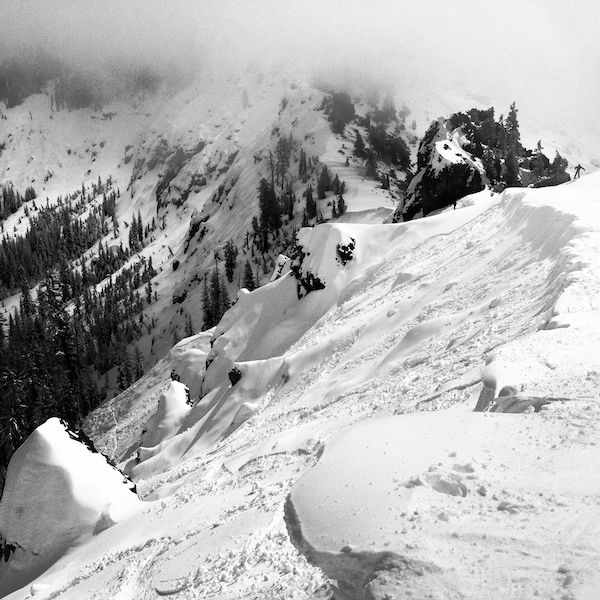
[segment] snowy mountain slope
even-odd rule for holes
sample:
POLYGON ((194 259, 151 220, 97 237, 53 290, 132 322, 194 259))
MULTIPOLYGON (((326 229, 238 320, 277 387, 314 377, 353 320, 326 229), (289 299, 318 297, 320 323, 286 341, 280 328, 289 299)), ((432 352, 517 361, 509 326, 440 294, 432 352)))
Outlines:
POLYGON ((350 598, 416 597, 463 598, 512 598, 551 597, 594 598, 599 585, 597 532, 600 516, 596 475, 598 431, 591 423, 598 417, 598 400, 570 403, 534 414, 507 414, 451 412, 419 413, 364 421, 329 439, 323 457, 295 484, 286 506, 287 527, 296 545, 315 564, 319 564, 350 598), (581 435, 575 430, 584 423, 581 435))
MULTIPOLYGON (((138 210, 146 226, 154 219, 158 228, 145 239, 145 247, 121 268, 126 268, 141 257, 152 260, 159 273, 152 283, 158 299, 145 313, 154 328, 136 341, 149 368, 168 353, 175 340, 182 338, 188 316, 198 331, 203 320, 201 297, 203 277, 215 267, 214 251, 221 252, 227 240, 233 240, 241 251, 230 292, 234 296, 240 284, 245 259, 255 260, 255 273, 263 282, 269 279, 273 256, 265 263, 244 246, 258 210, 256 188, 261 177, 269 177, 269 152, 275 152, 277 139, 292 134, 296 143, 289 170, 296 170, 300 146, 347 183, 345 196, 349 209, 342 221, 381 222, 396 205, 395 197, 364 175, 364 167, 353 157, 353 127, 348 127, 347 138, 333 135, 321 107, 324 94, 301 76, 291 77, 251 70, 239 78, 212 78, 175 93, 163 90, 155 96, 139 94, 130 104, 116 101, 98 110, 53 111, 50 92, 30 97, 21 105, 4 111, 0 136, 5 148, 0 157, 0 183, 12 182, 20 191, 32 183, 41 199, 54 200, 110 175, 122 193, 116 205, 120 231, 111 233, 102 240, 111 246, 128 245, 129 223, 138 210)), ((418 87, 393 94, 396 105, 406 109, 406 139, 425 131, 431 120, 448 111, 462 109, 477 101, 467 94, 434 94, 418 87)), ((5 232, 23 232, 29 223, 23 209, 6 219, 5 232)), ((293 227, 299 227, 303 218, 299 205, 285 243, 291 244, 293 227)), ((357 95, 356 112, 362 116, 372 107, 357 95)), ((110 395, 116 392, 116 368, 110 370, 110 395)), ((19 296, 4 300, 8 310, 14 310, 19 296)), ((329 218, 328 201, 319 201, 319 210, 329 218)), ((302 206, 302 186, 294 187, 302 206)))
MULTIPOLYGON (((289 274, 252 293, 243 293, 216 329, 211 349, 210 331, 181 342, 139 382, 91 415, 87 426, 100 447, 138 480, 145 499, 154 500, 146 514, 104 533, 57 563, 52 591, 64 588, 71 595, 155 597, 155 592, 182 589, 184 596, 222 592, 236 598, 252 587, 255 597, 282 597, 299 589, 305 598, 323 577, 307 565, 290 544, 281 515, 285 497, 301 473, 313 464, 328 436, 367 417, 425 409, 474 407, 483 387, 492 396, 506 383, 524 388, 522 393, 583 398, 594 395, 595 275, 595 198, 599 190, 595 175, 544 193, 513 190, 498 198, 483 194, 458 202, 462 208, 407 226, 379 226, 395 207, 392 195, 364 176, 364 166, 353 157, 353 126, 342 136, 333 135, 321 107, 324 94, 302 80, 248 74, 243 78, 190 88, 174 96, 140 98, 136 107, 116 104, 100 111, 51 112, 47 96, 37 96, 7 112, 0 131, 10 139, 0 159, 0 181, 12 181, 21 189, 30 182, 51 200, 111 174, 122 193, 116 210, 122 228, 106 237, 109 244, 127 243, 130 216, 139 209, 146 224, 156 217, 158 225, 140 254, 152 257, 159 272, 153 283, 158 299, 149 312, 157 320, 153 331, 138 341, 150 366, 172 349, 173 334, 182 335, 185 317, 190 314, 197 329, 202 320, 201 277, 215 265, 213 252, 233 238, 240 247, 257 211, 257 188, 260 177, 269 177, 269 151, 275 152, 278 137, 292 135, 306 151, 346 182, 349 211, 336 222, 299 233, 304 258, 294 266, 303 284, 289 274), (175 368, 196 402, 190 413, 168 389, 170 371, 175 368), (175 409, 168 424, 155 409, 161 397, 175 409), (305 293, 319 279, 326 288, 305 293), (579 349, 591 348, 582 360, 579 349), (174 293, 184 302, 172 304, 174 293)), ((468 106, 462 102, 438 112, 439 97, 421 105, 408 102, 414 112, 405 119, 410 132, 424 130, 430 121, 420 113, 431 110, 431 117, 468 106)), ((6 231, 22 231, 28 222, 23 210, 6 220, 6 231)), ((319 201, 319 209, 328 217, 327 199, 319 201)), ((262 282, 270 279, 269 263, 261 273, 262 282)), ((235 290, 242 271, 239 265, 231 290, 235 290)), ((290 169, 298 168, 298 145, 290 169)), ((242 248, 242 261, 252 253, 242 248)))
MULTIPOLYGON (((441 436, 450 428, 501 418, 507 434, 467 444, 456 460, 490 465, 472 480, 457 470, 468 495, 439 495, 429 474, 410 500, 422 516, 393 527, 416 560, 435 563, 418 585, 400 581, 413 592, 436 592, 440 598, 494 596, 498 589, 512 589, 522 597, 568 593, 574 598, 589 598, 597 582, 593 564, 598 551, 588 533, 599 525, 593 509, 600 491, 587 466, 593 464, 597 441, 598 329, 598 175, 592 175, 562 186, 540 190, 509 190, 497 197, 485 192, 462 201, 463 207, 415 222, 391 226, 323 225, 301 235, 305 258, 298 271, 322 279, 326 287, 299 298, 292 273, 240 299, 217 328, 202 392, 208 393, 191 411, 186 425, 148 460, 139 462, 141 493, 149 502, 145 513, 114 527, 74 550, 38 580, 46 597, 60 590, 63 597, 151 597, 166 593, 187 597, 316 597, 323 578, 292 549, 283 518, 283 504, 292 485, 317 461, 328 438, 350 424, 365 423, 383 441, 374 417, 389 416, 402 425, 404 412, 453 409, 434 416, 441 436), (570 398, 537 415, 459 416, 471 410, 486 389, 494 396, 508 383, 524 396, 570 398), (509 562, 483 560, 470 575, 470 561, 480 558, 461 544, 460 560, 433 540, 472 528, 474 549, 518 556, 520 579, 509 582, 509 562), (343 264, 337 248, 351 237, 357 241, 350 260, 343 264), (261 344, 268 332, 260 312, 274 316, 273 344, 261 344), (541 532, 552 550, 542 562, 536 542, 541 532), (233 386, 228 377, 234 364, 242 376, 233 386), (248 419, 235 422, 236 412, 246 403, 248 419), (560 522, 576 523, 570 534, 555 525, 560 522), (489 490, 486 497, 473 491, 477 484, 489 490), (430 542, 410 541, 422 532, 430 542), (452 585, 441 585, 452 572, 452 585)), ((123 458, 131 456, 132 437, 122 439, 118 431, 141 432, 142 424, 126 414, 119 418, 118 429, 98 436, 99 445, 123 458)), ((388 522, 381 531, 368 531, 376 551, 384 547, 388 522)), ((424 471, 407 456, 406 478, 424 471)), ((414 420, 414 436, 429 423, 425 415, 414 420)), ((141 386, 140 397, 129 405, 149 405, 141 386)), ((356 462, 372 460, 357 449, 356 462)), ((360 550, 361 539, 345 543, 360 550)), ((309 508, 320 518, 318 504, 309 508)), ((10 597, 26 597, 26 589, 10 597)), ((364 483, 358 469, 355 483, 364 483)))
MULTIPOLYGON (((152 284, 157 299, 144 313, 154 327, 137 341, 149 368, 169 351, 175 339, 182 337, 187 316, 199 330, 203 320, 200 283, 215 266, 215 251, 222 262, 225 242, 233 240, 240 254, 229 293, 235 294, 240 287, 244 262, 249 258, 261 283, 268 280, 274 256, 256 257, 247 244, 253 217, 258 216, 257 187, 262 176, 270 179, 270 155, 275 155, 278 139, 294 137, 289 174, 296 178, 301 148, 312 162, 314 177, 323 165, 346 182, 348 214, 373 212, 378 221, 394 209, 395 199, 389 191, 378 189, 376 182, 364 178, 361 165, 352 157, 352 141, 333 134, 321 108, 325 94, 300 77, 291 78, 251 71, 243 77, 212 79, 174 94, 163 91, 155 96, 141 96, 128 105, 114 102, 99 110, 54 111, 49 93, 30 97, 21 105, 4 111, 2 138, 5 147, 0 157, 0 182, 21 189, 33 184, 42 202, 68 194, 110 176, 121 193, 115 210, 119 226, 101 241, 111 247, 128 246, 129 227, 135 213, 140 213, 144 226, 156 227, 145 238, 144 245, 121 269, 129 268, 135 261, 151 258, 158 273, 152 284), (353 159, 347 168, 346 157, 353 159)), ((293 184, 298 198, 294 217, 278 243, 291 246, 294 229, 301 226, 305 185, 293 184)), ((23 234, 29 223, 25 206, 5 220, 5 232, 23 234)), ((318 200, 318 211, 329 218, 328 200, 318 200)), ((6 309, 13 310, 19 301, 17 296, 5 300, 6 309)), ((114 391, 116 370, 110 373, 110 388, 114 391)), ((95 248, 85 257, 89 266, 95 248)))
POLYGON ((96 535, 120 520, 128 518, 140 510, 142 504, 135 494, 125 485, 122 474, 108 464, 103 456, 92 453, 69 433, 58 418, 49 420, 37 429, 14 455, 7 477, 7 491, 3 494, 0 512, 3 540, 7 541, 13 555, 8 563, 3 560, 0 594, 4 595, 29 582, 32 573, 42 573, 81 536, 96 535))

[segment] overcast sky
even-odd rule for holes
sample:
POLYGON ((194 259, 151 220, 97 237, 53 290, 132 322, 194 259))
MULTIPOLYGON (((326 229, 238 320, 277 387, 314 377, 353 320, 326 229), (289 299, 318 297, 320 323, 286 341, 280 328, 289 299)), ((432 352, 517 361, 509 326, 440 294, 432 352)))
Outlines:
POLYGON ((419 80, 433 86, 461 85, 484 93, 505 107, 514 99, 523 112, 535 111, 550 115, 556 112, 593 119, 600 103, 600 48, 597 29, 600 22, 600 3, 593 0, 495 0, 71 0, 0 0, 0 41, 3 56, 12 52, 27 57, 39 46, 92 71, 105 68, 107 61, 155 66, 168 71, 178 66, 189 72, 245 68, 250 60, 279 60, 295 69, 307 66, 339 70, 345 68, 382 73, 405 82, 419 80))

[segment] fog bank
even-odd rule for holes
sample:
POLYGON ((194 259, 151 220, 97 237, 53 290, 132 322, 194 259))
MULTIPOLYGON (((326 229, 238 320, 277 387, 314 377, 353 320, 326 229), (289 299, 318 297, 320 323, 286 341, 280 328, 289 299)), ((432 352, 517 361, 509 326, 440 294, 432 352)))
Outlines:
POLYGON ((456 0, 452 2, 385 0, 340 0, 318 1, 261 0, 246 2, 239 0, 176 0, 169 2, 154 0, 3 0, 0 7, 0 49, 4 60, 11 57, 33 61, 46 53, 92 76, 115 68, 148 69, 162 76, 180 74, 188 79, 198 74, 243 72, 251 64, 279 64, 293 72, 309 68, 323 72, 364 72, 405 85, 463 88, 482 93, 504 107, 515 99, 523 114, 564 115, 582 120, 593 119, 600 100, 600 45, 595 42, 600 6, 580 0, 567 3, 551 0, 509 1, 501 3, 485 0, 456 0))

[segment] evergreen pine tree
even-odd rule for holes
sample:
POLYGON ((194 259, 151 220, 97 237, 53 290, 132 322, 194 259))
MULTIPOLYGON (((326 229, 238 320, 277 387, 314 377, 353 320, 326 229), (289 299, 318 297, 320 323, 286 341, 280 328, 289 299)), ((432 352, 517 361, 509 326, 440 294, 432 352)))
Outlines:
POLYGON ((334 180, 333 178, 332 186, 332 190, 335 196, 336 195, 340 193, 340 181, 338 175, 336 174, 334 180))
POLYGON ((211 275, 210 294, 210 300, 214 317, 214 324, 216 325, 219 321, 221 316, 222 298, 222 292, 221 279, 217 265, 215 266, 211 275))
POLYGON ((511 187, 519 187, 522 185, 520 180, 519 169, 516 156, 515 150, 510 146, 506 156, 506 171, 504 179, 506 186, 511 187))
POLYGON ((224 249, 224 253, 225 271, 227 279, 230 283, 233 281, 234 271, 237 265, 238 248, 234 245, 232 240, 229 240, 225 245, 224 249))
POLYGON ((515 156, 521 156, 523 153, 523 148, 520 141, 519 125, 517 115, 518 111, 514 102, 513 102, 510 107, 509 113, 505 123, 505 128, 508 136, 507 145, 508 146, 507 151, 512 150, 515 154, 515 156))
POLYGON ((319 199, 325 199, 327 191, 331 190, 331 179, 330 174, 325 164, 321 172, 317 185, 317 195, 319 199))
POLYGON ((316 202, 313 197, 313 193, 312 186, 309 184, 306 189, 305 193, 306 199, 306 212, 305 212, 307 219, 311 219, 316 217, 317 211, 317 207, 316 202))
POLYGON ((205 276, 203 284, 202 297, 204 322, 203 323, 204 329, 209 329, 216 324, 215 319, 215 315, 213 309, 213 305, 211 299, 211 295, 207 276, 205 276))
POLYGON ((145 370, 145 363, 143 355, 137 345, 134 345, 133 350, 133 360, 134 382, 141 378, 144 374, 145 370))
POLYGON ((146 301, 149 306, 152 302, 152 282, 153 281, 149 280, 148 281, 145 288, 146 297, 146 301))
POLYGON ((302 183, 306 183, 308 176, 307 162, 305 150, 301 148, 300 152, 299 169, 299 178, 301 179, 302 183))
POLYGON ((192 320, 190 313, 186 314, 185 329, 185 335, 186 337, 190 337, 194 335, 194 328, 192 320))
POLYGON ((355 129, 356 133, 356 140, 354 146, 354 154, 360 158, 363 158, 365 154, 365 145, 361 135, 359 131, 355 129))
POLYGON ((138 209, 137 222, 137 228, 136 232, 137 236, 137 239, 139 243, 139 247, 143 247, 144 234, 144 230, 143 223, 140 211, 138 209))
POLYGON ((257 287, 250 262, 246 260, 244 268, 243 280, 242 281, 242 286, 252 292, 257 287))

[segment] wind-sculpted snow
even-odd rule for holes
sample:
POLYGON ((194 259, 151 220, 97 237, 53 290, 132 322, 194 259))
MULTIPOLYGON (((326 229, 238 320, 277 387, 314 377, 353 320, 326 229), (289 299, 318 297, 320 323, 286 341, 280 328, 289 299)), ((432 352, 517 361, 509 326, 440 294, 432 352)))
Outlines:
POLYGON ((5 487, 0 504, 0 535, 5 542, 16 549, 6 562, 0 559, 0 596, 24 585, 44 571, 83 535, 98 534, 115 523, 139 511, 142 504, 126 484, 121 473, 108 464, 104 456, 92 452, 83 444, 73 439, 59 419, 53 418, 36 429, 24 444, 17 450, 10 463, 5 487))
MULTIPOLYGON (((145 512, 94 537, 33 583, 70 600, 85 597, 154 597, 168 592, 186 598, 316 598, 334 588, 324 574, 338 578, 337 598, 436 595, 441 598, 544 597, 590 598, 598 587, 599 486, 595 472, 600 444, 598 389, 600 255, 598 208, 600 178, 592 174, 567 185, 536 190, 508 190, 497 196, 484 192, 461 200, 458 208, 416 221, 394 225, 327 224, 300 231, 296 275, 319 279, 325 287, 300 295, 293 269, 253 292, 243 292, 215 329, 202 384, 206 333, 196 355, 187 353, 181 382, 193 377, 193 406, 172 437, 164 438, 133 470, 142 497, 151 502, 145 512), (293 550, 282 513, 291 490, 286 512, 291 537, 313 565, 293 550), (470 415, 480 400, 486 412, 470 415)), ((103 408, 100 441, 121 460, 129 460, 173 366, 176 352, 125 395, 103 408)), ((25 588, 13 594, 13 600, 27 596, 25 588)), ((175 349, 188 353, 185 340, 175 349)))
POLYGON ((286 502, 286 521, 292 541, 311 563, 320 566, 329 577, 336 580, 344 598, 371 599, 414 597, 497 599, 500 589, 503 597, 550 597, 564 589, 564 597, 588 598, 600 581, 597 564, 600 553, 594 530, 600 525, 600 507, 588 501, 600 491, 597 484, 591 484, 600 450, 588 443, 599 438, 597 429, 590 439, 557 448, 556 441, 563 429, 560 421, 599 413, 599 404, 565 403, 539 415, 494 415, 457 412, 422 413, 364 421, 330 438, 318 463, 296 482, 286 502), (592 529, 570 533, 571 523, 594 523, 592 529), (557 467, 579 473, 576 478, 552 472, 557 467), (526 577, 516 576, 526 559, 526 577), (546 527, 550 513, 554 527, 546 527))

